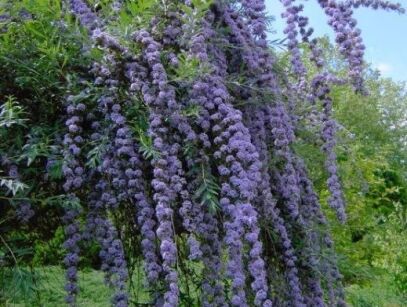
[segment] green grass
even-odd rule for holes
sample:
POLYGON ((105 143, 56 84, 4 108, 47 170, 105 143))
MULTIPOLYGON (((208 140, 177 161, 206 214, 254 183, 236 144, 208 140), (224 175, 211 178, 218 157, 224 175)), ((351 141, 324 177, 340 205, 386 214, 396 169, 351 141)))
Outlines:
MULTIPOLYGON (((36 275, 35 282, 29 285, 33 291, 20 291, 16 289, 9 289, 8 298, 5 302, 0 302, 0 306, 12 307, 53 307, 66 306, 64 299, 65 295, 64 286, 64 269, 56 266, 41 267, 34 270, 36 275)), ((79 271, 79 287, 78 306, 85 307, 107 307, 111 306, 110 302, 113 294, 113 290, 107 287, 104 282, 103 272, 90 269, 79 271)), ((140 274, 136 272, 133 276, 133 280, 136 289, 132 294, 131 298, 133 302, 144 303, 148 302, 148 294, 143 289, 141 278, 140 274)))
MULTIPOLYGON (((8 300, 0 302, 0 306, 11 307, 53 307, 66 306, 64 300, 65 295, 64 286, 64 269, 57 266, 47 266, 34 269, 35 277, 33 282, 29 282, 28 286, 22 283, 18 286, 23 289, 7 289, 8 300), (29 292, 29 287, 33 290, 29 292)), ((346 293, 349 306, 360 307, 407 307, 407 298, 401 296, 396 291, 390 280, 390 276, 387 278, 381 276, 377 281, 368 285, 363 285, 355 284, 346 287, 346 293)), ((83 307, 109 307, 113 291, 104 284, 104 278, 102 272, 90 269, 86 269, 79 272, 79 281, 80 293, 78 297, 78 306, 83 307)), ((132 280, 134 284, 134 290, 131 294, 132 306, 146 306, 149 298, 148 294, 144 289, 142 282, 143 277, 142 270, 134 272, 132 280)), ((188 306, 184 304, 181 306, 188 306)))
MULTIPOLYGON (((19 297, 17 296, 8 300, 5 304, 5 306, 11 306, 22 307, 35 306, 48 307, 65 306, 64 299, 65 295, 64 286, 64 272, 62 268, 58 267, 44 267, 34 270, 37 274, 36 282, 33 285, 34 293, 28 297, 19 297)), ((110 306, 110 298, 112 294, 112 290, 105 286, 103 280, 103 273, 93 270, 88 270, 79 272, 79 280, 80 294, 78 298, 78 305, 85 307, 85 306, 106 307, 110 306)), ((9 293, 11 297, 16 296, 11 293, 9 293)))
POLYGON ((376 280, 370 284, 366 285, 354 284, 346 287, 346 295, 347 301, 350 306, 359 307, 407 307, 407 298, 396 291, 395 287, 391 280, 390 276, 386 276, 383 274, 376 280))

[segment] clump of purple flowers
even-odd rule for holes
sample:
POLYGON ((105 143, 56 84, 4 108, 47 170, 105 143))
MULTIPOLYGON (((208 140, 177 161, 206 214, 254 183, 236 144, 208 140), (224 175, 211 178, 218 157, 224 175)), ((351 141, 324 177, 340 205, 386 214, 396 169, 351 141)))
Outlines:
POLYGON ((18 220, 23 223, 27 223, 34 215, 35 213, 30 203, 28 202, 21 202, 18 206, 16 211, 16 215, 18 220))
MULTIPOLYGON (((204 306, 344 306, 344 294, 326 219, 305 164, 295 151, 297 120, 295 111, 299 104, 311 104, 314 110, 321 109, 320 134, 326 159, 328 202, 341 222, 346 222, 345 203, 335 153, 337 123, 335 122, 331 86, 348 82, 363 93, 363 63, 364 45, 352 11, 360 6, 403 12, 401 5, 381 0, 318 0, 335 32, 337 44, 349 67, 348 76, 340 79, 327 72, 317 40, 311 38, 313 31, 303 13, 303 6, 294 0, 283 0, 288 50, 291 60, 287 73, 277 71, 277 60, 267 44, 267 19, 264 0, 215 1, 203 10, 189 1, 174 2, 162 9, 158 4, 156 16, 147 22, 133 23, 144 27, 123 36, 109 31, 109 22, 118 20, 117 16, 106 18, 83 0, 69 0, 69 8, 89 35, 89 43, 101 53, 79 84, 83 91, 68 94, 65 103, 65 134, 63 140, 63 182, 59 183, 65 194, 65 255, 67 304, 76 306, 79 256, 82 245, 97 241, 101 263, 108 285, 116 290, 111 301, 114 306, 128 306, 131 300, 127 291, 130 259, 141 256, 151 305, 170 307, 183 303, 183 281, 189 277, 185 262, 199 268, 199 302, 204 306), (310 49, 310 59, 318 73, 310 76, 303 59, 303 46, 310 49), (181 72, 190 64, 193 76, 187 79, 181 72), (318 260, 322 254, 330 254, 329 260, 318 260), (142 250, 134 253, 134 245, 142 250), (87 222, 82 225, 84 212, 87 222)), ((18 219, 25 222, 34 214, 29 202, 21 202, 17 212, 18 219)), ((125 1, 112 1, 113 14, 127 9, 125 1)), ((18 180, 17 166, 7 163, 8 177, 18 180)))

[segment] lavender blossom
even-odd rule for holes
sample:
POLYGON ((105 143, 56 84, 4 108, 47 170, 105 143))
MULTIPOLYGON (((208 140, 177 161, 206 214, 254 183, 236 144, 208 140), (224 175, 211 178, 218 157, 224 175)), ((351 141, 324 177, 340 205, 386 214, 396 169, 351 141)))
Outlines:
POLYGON ((169 127, 165 125, 163 116, 166 114, 166 108, 172 109, 176 108, 175 102, 168 96, 166 81, 166 77, 160 64, 159 54, 157 45, 147 32, 141 31, 136 35, 135 39, 146 46, 145 53, 145 57, 147 61, 152 69, 152 75, 154 79, 154 84, 159 87, 159 93, 155 93, 153 89, 144 84, 142 90, 145 102, 151 106, 150 120, 150 134, 153 140, 154 148, 160 153, 160 157, 154 158, 152 162, 154 169, 154 177, 152 185, 155 192, 153 198, 156 203, 156 216, 159 223, 156 233, 160 241, 160 250, 163 261, 163 268, 167 285, 167 291, 164 295, 164 306, 176 306, 178 303, 179 292, 178 285, 178 275, 174 267, 177 260, 177 249, 174 239, 174 234, 172 226, 173 210, 170 205, 175 199, 176 195, 176 191, 171 190, 171 174, 178 173, 170 168, 171 160, 176 159, 172 153, 171 146, 167 142, 167 138, 169 127))
POLYGON ((97 17, 82 0, 70 0, 69 3, 70 3, 70 7, 72 11, 78 18, 83 26, 91 30, 95 29, 99 24, 100 22, 97 17))
POLYGON ((390 1, 380 0, 348 0, 345 2, 347 6, 348 5, 355 7, 353 8, 364 7, 371 8, 377 10, 377 9, 381 9, 391 11, 395 11, 401 13, 405 13, 405 10, 400 3, 395 3, 390 1))
POLYGON ((228 102, 229 95, 223 86, 220 78, 210 77, 205 80, 198 82, 194 85, 195 94, 205 99, 200 100, 202 107, 208 111, 214 135, 214 144, 218 147, 214 155, 219 161, 218 169, 221 173, 223 168, 231 170, 229 174, 224 177, 221 189, 221 205, 228 220, 225 223, 226 234, 225 242, 229 249, 228 275, 232 280, 232 289, 233 295, 230 302, 235 306, 243 306, 247 304, 245 290, 244 292, 245 276, 243 270, 242 253, 243 243, 240 237, 246 233, 246 239, 250 247, 250 253, 249 270, 254 280, 252 287, 256 297, 255 305, 269 304, 268 293, 264 263, 261 257, 262 251, 262 246, 258 239, 259 231, 257 223, 257 213, 250 203, 254 199, 256 192, 256 183, 259 179, 259 168, 258 155, 250 141, 250 136, 247 129, 242 123, 242 118, 240 112, 236 111, 228 102))
MULTIPOLYGON (((186 234, 190 260, 203 262, 201 301, 203 306, 269 306, 274 305, 325 306, 324 297, 328 297, 330 305, 344 305, 344 294, 329 235, 316 230, 316 226, 326 229, 327 223, 304 165, 292 150, 298 118, 295 113, 297 105, 306 100, 316 107, 319 101, 323 108, 322 128, 323 150, 327 156, 329 202, 341 221, 345 219, 344 204, 334 150, 337 125, 332 118, 332 101, 329 95, 330 85, 341 81, 324 71, 326 67, 317 40, 311 39, 312 29, 295 0, 280 0, 285 7, 286 33, 291 57, 291 67, 296 83, 276 72, 276 60, 267 44, 267 20, 264 0, 242 0, 232 4, 216 0, 204 14, 189 1, 183 2, 190 8, 183 10, 171 4, 149 21, 148 30, 139 30, 131 36, 133 41, 128 44, 109 34, 102 26, 101 19, 80 0, 70 0, 71 10, 89 32, 92 43, 98 46, 104 54, 102 61, 93 65, 94 85, 100 93, 91 124, 93 130, 90 139, 97 143, 107 141, 101 164, 89 172, 81 163, 82 149, 86 138, 83 134, 85 109, 70 101, 67 107, 68 118, 65 141, 64 187, 73 199, 85 183, 96 190, 89 203, 88 226, 93 232, 81 237, 87 239, 95 235, 102 247, 101 258, 108 280, 117 290, 112 304, 126 307, 128 300, 125 292, 126 270, 123 247, 117 231, 107 217, 107 210, 114 213, 131 204, 140 237, 148 286, 153 290, 153 304, 167 307, 181 305, 177 266, 178 261, 177 236, 186 234), (147 139, 151 141, 152 155, 143 160, 127 110, 130 104, 122 99, 123 93, 130 96, 147 115, 147 139), (196 196, 204 172, 212 175, 220 189, 214 192, 219 209, 196 196), (187 59, 199 60, 194 81, 172 78, 184 64, 178 57, 180 51, 187 53, 187 59), (310 47, 311 58, 319 72, 308 82, 306 69, 301 59, 300 40, 310 47), (277 250, 277 255, 263 248, 264 242, 277 250), (285 291, 280 292, 274 276, 285 280, 279 281, 285 291), (198 109, 192 116, 183 111, 190 107, 198 109), (329 252, 329 259, 320 259, 318 255, 329 252), (297 237, 303 238, 304 246, 297 246, 297 237), (224 283, 230 286, 230 293, 225 293, 224 283), (320 279, 321 272, 327 277, 324 283, 320 279), (223 264, 223 252, 227 253, 227 261, 223 264), (267 240, 270 232, 274 242, 267 240), (141 54, 133 54, 138 47, 141 54)), ((401 6, 382 0, 318 0, 336 34, 336 40, 350 68, 349 78, 357 90, 363 91, 363 44, 353 16, 353 9, 360 6, 402 11, 401 6)), ((79 225, 75 219, 79 212, 73 211, 66 214, 68 292, 72 298, 67 300, 73 305, 76 292, 76 267, 78 260, 79 225)))
POLYGON ((268 138, 267 133, 267 112, 262 108, 258 107, 254 112, 250 112, 251 116, 247 119, 250 132, 254 143, 260 155, 262 163, 261 173, 262 179, 259 184, 258 189, 259 193, 255 201, 263 217, 264 222, 271 223, 272 228, 279 236, 279 243, 284 252, 282 257, 287 269, 287 277, 293 302, 295 306, 303 306, 303 297, 301 292, 300 283, 296 266, 297 259, 284 221, 281 217, 280 211, 276 206, 276 200, 273 195, 271 189, 271 182, 269 166, 269 153, 267 143, 268 138))
POLYGON ((286 20, 286 27, 283 32, 287 35, 288 41, 288 49, 290 50, 291 58, 291 62, 294 73, 300 75, 304 75, 306 71, 305 67, 301 59, 301 55, 297 38, 298 35, 297 24, 302 22, 301 21, 298 13, 303 9, 302 5, 297 6, 293 6, 294 0, 280 0, 285 7, 285 11, 282 15, 286 20))
MULTIPOLYGON (((83 169, 81 165, 80 157, 82 142, 81 138, 83 117, 86 107, 82 102, 76 103, 74 96, 68 96, 66 110, 68 117, 65 123, 67 131, 64 137, 64 156, 63 173, 65 178, 64 189, 73 203, 80 201, 76 196, 76 192, 79 191, 83 184, 83 169)), ((78 244, 81 238, 79 223, 77 220, 80 210, 75 207, 70 208, 66 208, 63 219, 65 226, 65 233, 67 238, 64 244, 67 253, 64 259, 64 262, 67 269, 65 289, 67 293, 66 301, 71 306, 75 306, 76 295, 78 292, 76 268, 79 261, 79 248, 78 244)))
POLYGON ((205 272, 202 287, 202 292, 203 306, 227 306, 225 298, 224 288, 221 281, 222 262, 221 261, 221 242, 219 237, 218 222, 214 216, 210 213, 205 213, 203 221, 201 225, 202 234, 204 237, 204 242, 201 247, 202 253, 202 259, 205 266, 205 272))
POLYGON ((102 261, 102 269, 106 274, 106 281, 109 285, 113 286, 116 290, 112 300, 113 306, 128 306, 128 296, 126 292, 126 283, 128 276, 126 261, 124 255, 123 247, 121 241, 118 237, 117 232, 113 225, 107 220, 98 218, 95 222, 98 226, 96 230, 102 248, 99 255, 102 261))
POLYGON ((27 223, 34 215, 35 213, 30 203, 23 201, 25 202, 18 203, 17 206, 16 211, 16 215, 18 220, 23 223, 27 223))

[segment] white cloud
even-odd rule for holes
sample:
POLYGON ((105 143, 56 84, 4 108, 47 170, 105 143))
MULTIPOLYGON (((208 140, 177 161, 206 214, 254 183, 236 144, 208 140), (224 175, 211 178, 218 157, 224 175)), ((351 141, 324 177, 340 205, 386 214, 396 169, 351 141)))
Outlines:
POLYGON ((390 64, 384 63, 379 63, 376 65, 376 69, 378 69, 381 73, 382 74, 386 74, 390 73, 393 69, 393 68, 390 64))

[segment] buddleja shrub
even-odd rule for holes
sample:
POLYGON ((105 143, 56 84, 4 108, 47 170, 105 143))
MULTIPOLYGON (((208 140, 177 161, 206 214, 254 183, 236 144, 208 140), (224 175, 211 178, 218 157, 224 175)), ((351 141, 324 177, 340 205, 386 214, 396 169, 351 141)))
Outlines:
MULTIPOLYGON (((63 208, 61 221, 65 228, 66 302, 75 307, 78 293, 78 264, 88 245, 98 243, 100 250, 99 255, 107 284, 116 290, 111 302, 115 306, 129 306, 127 282, 136 259, 143 259, 146 285, 149 290, 151 304, 157 306, 199 305, 210 306, 345 306, 344 294, 327 223, 303 161, 293 150, 298 122, 296 107, 309 106, 312 116, 317 114, 322 150, 326 157, 327 185, 330 195, 328 201, 341 223, 346 221, 345 205, 336 163, 335 146, 336 123, 332 116, 331 85, 351 83, 358 92, 365 93, 362 76, 364 46, 352 11, 361 6, 404 12, 401 6, 387 1, 357 1, 318 0, 336 36, 336 41, 349 69, 346 77, 332 76, 323 60, 322 52, 298 1, 283 0, 288 50, 291 58, 289 65, 282 71, 267 41, 267 19, 264 1, 95 1, 73 0, 54 3, 46 0, 37 2, 46 11, 51 2, 56 12, 52 21, 28 11, 36 8, 35 1, 19 11, 14 6, 14 15, 4 14, 3 39, 13 39, 10 31, 43 22, 45 27, 53 25, 48 34, 31 31, 46 43, 55 39, 66 47, 47 55, 55 61, 38 59, 40 69, 15 63, 10 84, 18 84, 19 88, 8 90, 7 95, 16 95, 20 89, 28 92, 23 101, 11 97, 2 107, 2 135, 9 139, 17 134, 21 141, 13 146, 2 146, 1 159, 3 171, 1 184, 21 223, 27 222, 36 214, 34 205, 43 194, 63 208), (316 74, 310 74, 302 61, 302 48, 308 49, 316 74), (58 76, 46 75, 46 65, 58 66, 58 76), (59 38, 65 30, 73 36, 71 43, 59 38), (43 148, 31 148, 36 144, 48 144, 43 148), (188 279, 196 285, 190 290, 188 279), (42 93, 51 99, 39 99, 42 93), (44 88, 39 80, 45 77, 44 88)), ((39 49, 26 51, 28 55, 43 51, 39 49)))

